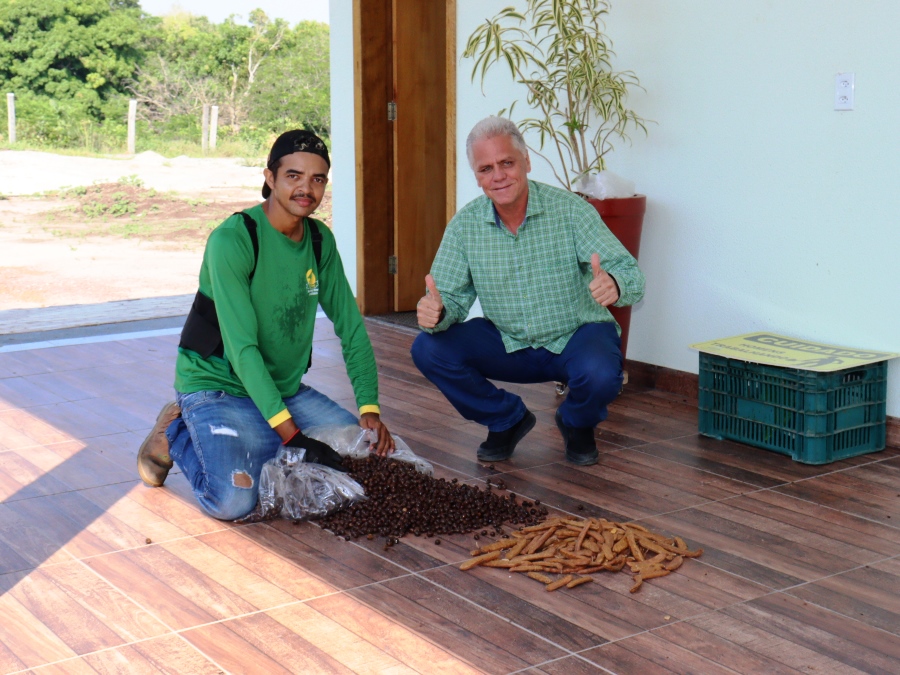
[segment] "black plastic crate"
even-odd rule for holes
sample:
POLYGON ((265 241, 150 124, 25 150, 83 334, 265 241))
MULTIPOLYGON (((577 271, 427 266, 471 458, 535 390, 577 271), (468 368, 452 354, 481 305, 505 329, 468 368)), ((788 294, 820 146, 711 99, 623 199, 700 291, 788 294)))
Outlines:
POLYGON ((822 464, 884 449, 886 440, 887 361, 854 368, 825 373, 753 363, 700 352, 699 429, 702 434, 716 438, 733 440, 785 454, 802 463, 822 464))

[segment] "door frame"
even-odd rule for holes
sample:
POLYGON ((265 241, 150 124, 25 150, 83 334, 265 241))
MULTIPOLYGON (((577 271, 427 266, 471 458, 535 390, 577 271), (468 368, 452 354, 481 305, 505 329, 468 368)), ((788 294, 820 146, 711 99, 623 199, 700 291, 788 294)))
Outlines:
MULTIPOLYGON (((393 96, 391 0, 353 0, 354 107, 357 238, 357 302, 363 315, 391 314, 394 306, 394 279, 388 270, 388 259, 394 252, 393 183, 393 130, 387 118, 387 107, 393 96)), ((448 221, 456 211, 456 35, 457 0, 445 0, 445 90, 447 110, 444 120, 446 127, 446 174, 445 189, 448 221)))

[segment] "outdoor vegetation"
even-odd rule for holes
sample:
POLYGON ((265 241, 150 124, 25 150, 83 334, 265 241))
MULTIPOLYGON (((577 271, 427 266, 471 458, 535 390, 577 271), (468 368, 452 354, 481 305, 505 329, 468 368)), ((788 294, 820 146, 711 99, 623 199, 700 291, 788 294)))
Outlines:
MULTIPOLYGON (((0 108, 5 113, 7 91, 16 94, 17 148, 64 149, 102 153, 120 153, 126 150, 128 100, 137 99, 136 151, 153 150, 167 156, 201 153, 201 117, 203 105, 219 105, 217 154, 259 159, 276 134, 288 128, 307 128, 327 137, 330 131, 329 54, 329 26, 308 21, 292 26, 257 9, 249 13, 246 25, 234 17, 217 24, 204 17, 178 12, 160 18, 144 13, 138 0, 0 0, 0 108)), ((0 126, 0 146, 7 143, 4 124, 0 126)))

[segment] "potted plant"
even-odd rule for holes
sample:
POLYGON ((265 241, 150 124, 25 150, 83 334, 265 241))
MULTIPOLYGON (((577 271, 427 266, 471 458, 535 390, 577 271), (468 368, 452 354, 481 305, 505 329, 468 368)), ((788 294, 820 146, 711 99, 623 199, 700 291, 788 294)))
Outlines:
MULTIPOLYGON (((463 57, 474 59, 472 80, 479 76, 483 87, 487 73, 498 63, 507 66, 514 81, 526 87, 526 102, 533 115, 516 122, 523 133, 539 139, 537 147, 529 146, 532 151, 549 163, 556 178, 566 189, 575 190, 589 176, 606 169, 606 156, 613 148, 613 140, 628 140, 630 131, 640 129, 646 133, 646 121, 625 105, 629 88, 641 85, 632 71, 614 71, 611 64, 612 42, 605 33, 604 17, 610 10, 609 0, 527 0, 524 12, 510 6, 479 26, 468 39, 463 57)), ((611 199, 589 199, 615 236, 637 259, 646 198, 643 194, 611 199)), ((626 351, 631 308, 610 307, 622 330, 622 353, 626 351)), ((511 118, 515 105, 514 101, 507 111, 511 118)))

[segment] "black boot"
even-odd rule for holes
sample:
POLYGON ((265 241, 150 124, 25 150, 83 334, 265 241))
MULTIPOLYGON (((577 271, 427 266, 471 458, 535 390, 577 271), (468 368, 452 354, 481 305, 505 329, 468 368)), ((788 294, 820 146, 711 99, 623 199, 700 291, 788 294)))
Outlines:
POLYGON ((568 426, 563 423, 559 410, 557 410, 555 417, 556 424, 562 435, 566 449, 566 459, 576 465, 583 466, 595 464, 598 460, 599 455, 594 438, 594 427, 581 428, 568 426))
POLYGON ((511 457, 518 442, 534 427, 536 420, 535 415, 526 409, 524 417, 509 429, 499 432, 489 432, 486 440, 480 446, 477 452, 478 460, 487 462, 502 461, 511 457))

